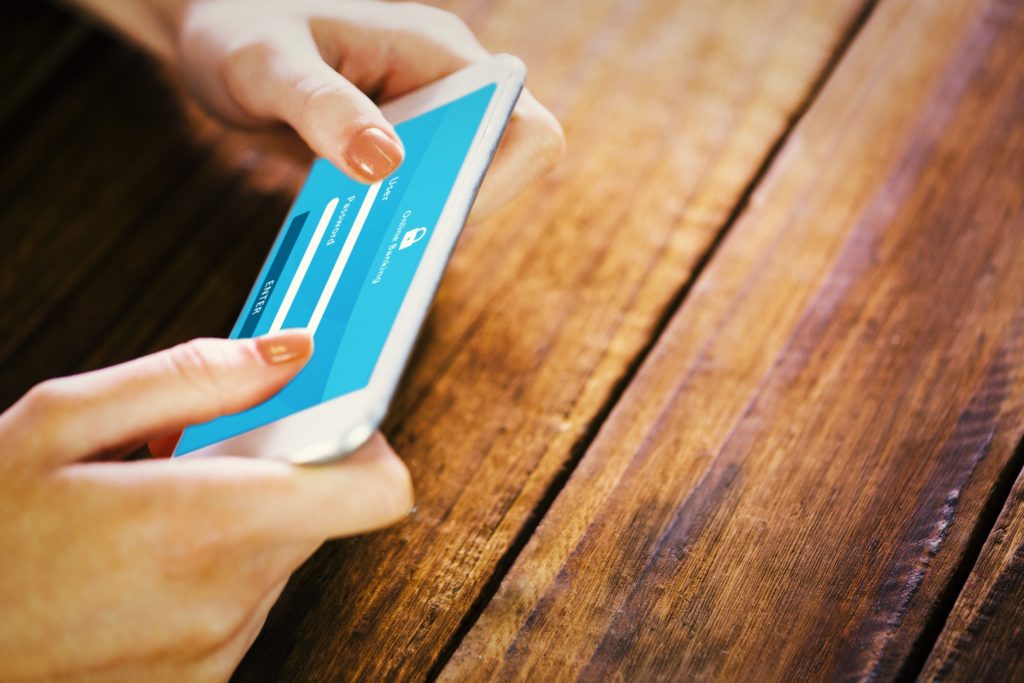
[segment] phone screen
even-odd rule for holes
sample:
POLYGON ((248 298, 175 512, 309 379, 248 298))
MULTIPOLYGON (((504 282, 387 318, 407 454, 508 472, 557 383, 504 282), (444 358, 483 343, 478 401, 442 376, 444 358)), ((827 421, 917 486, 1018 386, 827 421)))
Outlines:
POLYGON ((386 179, 369 186, 353 181, 324 159, 316 161, 282 228, 230 337, 241 338, 263 335, 281 329, 306 327, 314 333, 314 355, 300 373, 274 397, 250 409, 185 429, 174 455, 182 455, 265 425, 302 410, 366 387, 444 206, 497 87, 492 84, 395 126, 406 152, 402 165, 386 179))

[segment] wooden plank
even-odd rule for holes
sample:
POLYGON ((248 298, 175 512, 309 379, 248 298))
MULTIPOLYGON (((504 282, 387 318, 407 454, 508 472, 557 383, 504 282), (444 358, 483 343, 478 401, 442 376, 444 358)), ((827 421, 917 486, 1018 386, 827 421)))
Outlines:
POLYGON ((948 606, 945 597, 973 536, 984 531, 994 483, 1015 473, 1014 449, 1024 430, 1024 80, 1024 4, 999 0, 886 0, 879 5, 712 261, 443 673, 442 679, 609 680, 889 679, 918 667, 948 606))
MULTIPOLYGON (((150 340, 157 329, 164 328, 195 295, 193 282, 221 282, 220 272, 237 251, 249 257, 245 272, 231 283, 227 291, 236 295, 232 302, 243 301, 251 282, 247 282, 253 263, 260 263, 265 253, 265 243, 247 241, 246 219, 260 220, 268 213, 280 216, 286 205, 282 198, 268 198, 245 188, 240 177, 230 175, 216 160, 208 159, 176 184, 174 193, 148 207, 145 215, 134 220, 134 229, 121 237, 114 251, 65 298, 50 309, 41 331, 30 336, 31 353, 19 353, 8 374, 9 380, 0 390, 0 403, 11 403, 29 386, 56 373, 85 370, 128 359, 137 344, 126 343, 126 339, 150 340), (193 234, 181 235, 184 226, 191 226, 193 234), (142 315, 138 307, 143 306, 148 315, 142 315), (102 342, 96 338, 104 330, 102 342)), ((221 316, 217 325, 210 325, 209 317, 199 312, 197 320, 209 326, 207 333, 225 333, 234 317, 221 316)), ((112 207, 111 223, 117 220, 117 207, 112 207)), ((92 218, 103 218, 106 214, 95 212, 92 218)))
MULTIPOLYGON (((421 675, 433 664, 520 534, 531 529, 533 512, 567 466, 627 374, 773 146, 809 96, 815 79, 861 9, 861 0, 819 6, 809 0, 754 7, 740 0, 729 2, 521 2, 492 5, 465 0, 450 5, 472 21, 490 47, 520 52, 532 67, 531 86, 566 122, 573 149, 564 171, 491 220, 471 226, 462 240, 388 430, 418 479, 420 508, 404 527, 375 537, 332 544, 317 556, 290 589, 238 678, 421 675)), ((15 302, 34 324, 16 326, 4 360, 5 391, 22 390, 43 375, 94 367, 201 334, 224 334, 284 213, 281 196, 233 189, 236 178, 211 166, 202 150, 186 143, 185 130, 160 85, 149 85, 134 59, 111 47, 85 84, 67 84, 66 108, 27 128, 0 183, 14 200, 3 224, 27 244, 1 256, 15 302), (61 177, 28 175, 43 148, 62 152, 61 177), (97 92, 127 106, 103 108, 103 119, 90 113, 97 92)))
POLYGON ((15 120, 29 116, 39 106, 46 106, 52 93, 48 92, 46 86, 56 74, 69 75, 60 71, 81 56, 91 34, 90 30, 68 12, 49 2, 13 2, 0 5, 0 36, 3 40, 4 49, 0 54, 0 83, 4 84, 4 96, 0 101, 0 128, 10 140, 8 126, 16 127, 15 120))
MULTIPOLYGON (((939 681, 1024 680, 1024 476, 1020 476, 1017 481, 935 645, 919 680, 939 681)), ((1018 454, 1018 461, 1024 460, 1024 447, 1018 454)))
POLYGON ((531 69, 530 85, 565 123, 571 146, 564 170, 491 220, 472 226, 459 247, 387 432, 409 463, 418 491, 418 510, 403 526, 374 537, 330 544, 293 581, 237 676, 239 680, 417 679, 427 674, 495 574, 504 571, 504 555, 534 525, 534 512, 577 455, 576 448, 618 393, 618 383, 661 324, 663 315, 723 225, 762 162, 808 96, 813 83, 861 9, 861 2, 803 2, 578 0, 556 3, 529 1, 499 3, 455 2, 491 48, 521 54, 531 69))
MULTIPOLYGON (((145 232, 166 217, 186 218, 163 207, 196 203, 182 179, 209 153, 190 141, 190 130, 177 112, 172 96, 136 54, 102 41, 97 43, 90 68, 70 83, 53 82, 51 103, 21 128, 5 152, 5 166, 0 171, 0 192, 11 199, 0 208, 0 222, 7 247, 0 252, 0 295, 6 303, 0 312, 0 323, 7 332, 0 342, 0 362, 8 363, 16 354, 18 371, 4 385, 4 402, 42 376, 27 372, 30 357, 21 352, 23 345, 56 335, 42 323, 69 297, 100 303, 116 290, 98 290, 96 274, 117 275, 110 265, 129 255, 118 250, 128 240, 144 238, 151 242, 144 252, 154 270, 166 255, 167 248, 161 248, 163 236, 185 237, 184 225, 175 226, 176 233, 145 232)), ((71 345, 56 356, 40 353, 37 357, 52 374, 68 370, 64 357, 75 358, 71 345)), ((83 329, 100 335, 102 327, 87 323, 62 342, 92 344, 96 338, 80 334, 83 329)), ((213 195, 217 186, 204 186, 202 198, 213 195)), ((126 285, 129 295, 137 285, 134 281, 126 285)))

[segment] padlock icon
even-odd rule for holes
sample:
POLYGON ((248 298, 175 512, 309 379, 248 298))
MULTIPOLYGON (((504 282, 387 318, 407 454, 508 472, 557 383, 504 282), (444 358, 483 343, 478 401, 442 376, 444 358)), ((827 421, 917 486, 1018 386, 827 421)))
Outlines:
POLYGON ((418 242, 426 235, 427 229, 426 227, 419 227, 407 231, 403 236, 398 250, 402 250, 418 242))

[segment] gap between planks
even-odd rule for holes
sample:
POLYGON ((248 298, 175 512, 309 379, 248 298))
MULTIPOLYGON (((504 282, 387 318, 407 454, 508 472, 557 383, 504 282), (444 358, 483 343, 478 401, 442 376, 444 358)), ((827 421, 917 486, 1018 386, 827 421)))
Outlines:
MULTIPOLYGON (((527 521, 515 536, 449 640, 441 649, 437 658, 427 674, 426 680, 435 681, 499 589, 500 584, 567 483, 613 409, 618 403, 691 291, 710 263, 727 235, 748 207, 751 198, 782 152, 796 127, 813 105, 819 95, 882 0, 866 0, 840 38, 826 63, 794 111, 781 134, 767 152, 712 241, 656 321, 651 336, 609 391, 608 396, 571 449, 564 467, 551 481, 527 521)), ((1000 502, 976 549, 972 546, 972 566, 1002 506, 1000 502)), ((943 624, 967 575, 958 584, 956 592, 944 607, 943 624)), ((942 627, 940 622, 928 645, 934 644, 942 627)), ((1003 502, 1009 495, 1014 476, 1001 497, 1003 502)), ((930 645, 921 658, 920 670, 931 649, 930 645)))
MULTIPOLYGON (((502 580, 565 485, 606 419, 625 391, 693 287, 715 255, 721 243, 747 207, 751 197, 787 143, 792 132, 811 106, 874 11, 880 0, 867 0, 838 43, 835 50, 746 186, 729 215, 687 278, 660 315, 649 340, 625 369, 622 376, 612 387, 607 398, 572 448, 565 467, 551 482, 527 522, 518 533, 429 672, 428 679, 435 680, 496 592, 502 580)), ((935 610, 912 649, 897 678, 910 681, 919 675, 967 580, 973 571, 982 549, 1009 497, 1014 483, 1024 470, 1024 439, 1017 446, 1013 458, 996 483, 985 505, 951 582, 942 593, 935 610)), ((87 48, 102 40, 94 31, 79 23, 68 31, 56 45, 56 50, 48 56, 14 94, 11 107, 5 110, 0 118, 0 128, 11 132, 33 106, 46 99, 47 91, 43 86, 70 68, 83 68, 73 57, 91 52, 87 48)))
POLYGON ((969 578, 973 574, 986 542, 991 535, 1003 510, 1009 502, 1013 486, 1024 470, 1024 437, 1018 443, 1012 457, 992 487, 992 492, 982 509, 977 523, 970 535, 965 551, 948 584, 937 599, 934 612, 926 622, 918 639, 913 644, 901 670, 897 674, 896 679, 909 681, 918 679, 935 647, 969 578))

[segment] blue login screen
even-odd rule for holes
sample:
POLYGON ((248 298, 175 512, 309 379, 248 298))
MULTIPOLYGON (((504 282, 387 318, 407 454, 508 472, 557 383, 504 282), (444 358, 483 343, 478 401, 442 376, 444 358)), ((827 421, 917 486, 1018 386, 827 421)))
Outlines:
POLYGON ((174 455, 182 455, 267 424, 323 402, 366 387, 418 266, 496 88, 493 84, 396 126, 407 156, 393 175, 370 187, 351 180, 326 160, 317 160, 293 206, 230 336, 236 338, 259 336, 281 329, 306 327, 312 331, 315 342, 314 356, 298 375, 276 395, 256 407, 185 429, 174 455))

